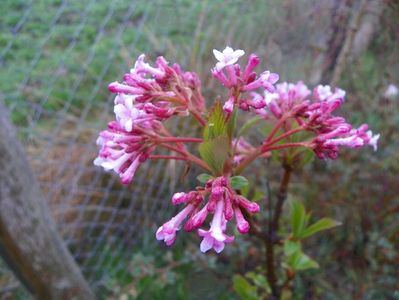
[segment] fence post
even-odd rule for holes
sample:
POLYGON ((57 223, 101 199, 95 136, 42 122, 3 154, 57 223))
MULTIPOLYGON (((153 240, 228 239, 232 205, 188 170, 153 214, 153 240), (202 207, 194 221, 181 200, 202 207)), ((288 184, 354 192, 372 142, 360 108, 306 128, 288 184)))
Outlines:
POLYGON ((22 148, 17 139, 14 128, 7 119, 6 110, 0 101, 0 249, 1 254, 19 278, 37 299, 82 299, 87 300, 96 299, 81 273, 79 268, 57 232, 46 201, 41 193, 37 182, 22 148))

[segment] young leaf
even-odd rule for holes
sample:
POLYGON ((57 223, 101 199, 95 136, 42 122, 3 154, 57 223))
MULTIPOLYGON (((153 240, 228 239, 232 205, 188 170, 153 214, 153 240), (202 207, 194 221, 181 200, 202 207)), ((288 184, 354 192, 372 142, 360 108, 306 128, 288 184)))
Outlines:
POLYGON ((252 201, 257 202, 263 199, 264 197, 265 199, 265 197, 264 193, 258 190, 255 190, 254 194, 251 198, 252 201))
POLYGON ((208 174, 202 173, 204 174, 201 174, 196 177, 198 181, 202 183, 206 183, 209 180, 214 178, 214 177, 208 174))
MULTIPOLYGON (((248 198, 249 192, 250 192, 249 185, 245 186, 240 189, 241 194, 243 197, 248 198)), ((256 201, 252 198, 251 199, 252 201, 256 201)))
POLYGON ((287 240, 284 243, 284 254, 288 257, 293 255, 296 253, 301 252, 301 246, 300 242, 287 240))
POLYGON ((267 281, 267 280, 263 274, 259 273, 252 272, 248 272, 246 275, 247 278, 251 279, 256 286, 260 288, 264 289, 268 292, 270 291, 270 287, 267 281))
POLYGON ((227 136, 228 136, 230 140, 232 140, 237 121, 238 112, 237 108, 235 108, 227 123, 226 128, 227 136))
POLYGON ((246 300, 255 300, 259 299, 258 295, 257 294, 256 287, 250 284, 243 276, 239 275, 234 275, 233 278, 233 285, 234 289, 241 299, 246 300))
POLYGON ((229 152, 229 148, 228 138, 225 136, 221 136, 214 139, 210 140, 204 142, 199 145, 199 150, 201 157, 216 174, 222 174, 223 169, 226 158, 227 159, 229 152))
POLYGON ((244 187, 248 185, 248 181, 245 177, 241 176, 235 176, 230 178, 230 184, 233 189, 238 190, 239 190, 244 187))
POLYGON ((339 222, 329 218, 323 218, 311 225, 305 229, 300 233, 298 237, 303 239, 304 238, 308 237, 320 231, 326 230, 340 225, 343 224, 339 222))
POLYGON ((299 237, 306 224, 307 217, 304 206, 301 202, 294 200, 293 202, 292 200, 291 211, 291 224, 293 232, 294 237, 299 237))
POLYGON ((307 164, 314 160, 315 155, 313 151, 308 149, 306 149, 296 154, 294 159, 294 163, 293 167, 297 169, 300 169, 302 168, 307 164))
POLYGON ((244 124, 240 129, 238 133, 238 136, 240 136, 242 135, 252 127, 258 123, 258 122, 262 120, 262 118, 257 116, 250 119, 246 122, 244 124))
POLYGON ((292 266, 295 270, 304 270, 314 268, 319 268, 319 267, 318 263, 302 252, 296 256, 292 266))
POLYGON ((215 138, 220 136, 227 135, 227 131, 225 121, 225 117, 223 112, 222 105, 218 100, 213 107, 207 122, 204 129, 203 137, 205 141, 211 140, 215 138))

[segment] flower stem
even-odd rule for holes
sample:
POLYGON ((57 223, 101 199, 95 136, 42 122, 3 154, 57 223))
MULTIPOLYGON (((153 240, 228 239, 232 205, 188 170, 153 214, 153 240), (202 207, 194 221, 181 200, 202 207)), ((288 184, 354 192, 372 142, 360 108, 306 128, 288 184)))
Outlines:
MULTIPOLYGON (((248 155, 246 159, 237 166, 235 170, 235 174, 239 174, 254 160, 266 152, 273 150, 281 149, 286 148, 292 147, 305 146, 306 148, 306 144, 302 143, 288 143, 271 147, 270 146, 288 137, 305 129, 307 127, 303 126, 302 126, 295 128, 284 133, 279 136, 275 139, 264 144, 255 150, 254 150, 252 154, 248 155)), ((278 125, 276 126, 280 126, 282 125, 278 125)), ((280 123, 283 124, 283 122, 280 123)))
POLYGON ((302 147, 300 146, 306 147, 306 144, 304 143, 298 142, 296 143, 289 143, 273 146, 262 149, 262 154, 269 151, 281 149, 295 147, 302 147))
POLYGON ((168 144, 164 144, 162 143, 157 145, 159 146, 178 153, 182 155, 189 161, 194 163, 206 170, 210 172, 211 172, 211 170, 207 164, 202 160, 195 156, 185 150, 177 148, 168 144))
POLYGON ((201 114, 194 110, 189 111, 191 112, 196 120, 203 126, 205 126, 207 122, 201 115, 201 114))
POLYGON ((297 143, 288 143, 274 146, 266 147, 265 149, 264 145, 256 149, 252 154, 248 155, 246 159, 239 164, 236 168, 234 174, 238 175, 239 174, 253 161, 265 153, 269 151, 280 149, 295 147, 304 147, 308 146, 304 143, 299 142, 297 143))
POLYGON ((270 133, 268 137, 266 138, 266 142, 269 142, 274 136, 278 131, 287 119, 290 116, 282 116, 282 118, 278 121, 273 129, 270 133))
POLYGON ((266 140, 267 142, 262 146, 265 147, 274 144, 288 137, 305 129, 305 126, 302 126, 295 128, 284 133, 279 136, 275 139, 270 141, 266 140))
POLYGON ((160 155, 150 155, 149 158, 152 159, 164 159, 183 160, 187 160, 187 158, 186 157, 176 156, 160 155))
POLYGON ((200 138, 184 137, 161 137, 157 140, 163 143, 168 142, 180 143, 178 142, 186 143, 201 143, 204 141, 200 138))

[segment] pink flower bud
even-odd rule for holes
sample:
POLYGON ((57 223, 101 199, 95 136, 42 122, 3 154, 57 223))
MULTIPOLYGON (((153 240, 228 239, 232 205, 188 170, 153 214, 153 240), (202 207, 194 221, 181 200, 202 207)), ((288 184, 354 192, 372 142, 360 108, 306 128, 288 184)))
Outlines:
POLYGON ((259 212, 260 208, 258 204, 254 202, 252 202, 242 196, 239 196, 239 195, 235 198, 237 202, 238 200, 238 205, 243 208, 247 210, 250 213, 255 213, 259 212))
POLYGON ((255 67, 259 64, 260 60, 258 56, 254 54, 251 54, 249 57, 247 65, 245 68, 243 76, 243 82, 248 83, 247 80, 248 82, 249 77, 253 71, 255 67))
POLYGON ((245 219, 239 207, 235 206, 234 209, 235 216, 238 230, 241 234, 245 234, 249 232, 250 226, 248 222, 245 219))

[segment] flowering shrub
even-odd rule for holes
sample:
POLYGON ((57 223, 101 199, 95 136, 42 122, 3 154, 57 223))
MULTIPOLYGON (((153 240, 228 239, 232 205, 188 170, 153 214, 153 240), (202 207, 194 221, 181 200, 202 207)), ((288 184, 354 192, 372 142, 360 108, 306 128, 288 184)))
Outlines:
MULTIPOLYGON (((123 76, 123 83, 114 82, 109 85, 109 90, 116 94, 114 110, 116 119, 108 124, 108 129, 100 133, 97 143, 101 148, 95 164, 107 170, 113 170, 120 176, 122 183, 127 184, 131 182, 138 167, 149 160, 165 159, 186 161, 196 165, 207 172, 197 176, 202 185, 191 191, 174 193, 171 204, 185 206, 179 213, 160 227, 155 236, 169 247, 175 242, 177 233, 182 228, 188 232, 196 230, 202 239, 199 249, 203 252, 213 249, 218 253, 235 240, 234 236, 227 233, 227 223, 234 218, 238 232, 244 234, 251 232, 267 240, 266 247, 272 264, 267 269, 267 278, 273 295, 279 295, 273 260, 273 247, 281 242, 276 236, 279 218, 285 197, 291 171, 308 160, 309 153, 314 153, 319 159, 337 159, 341 147, 356 148, 368 145, 376 150, 379 134, 374 135, 365 123, 356 129, 342 117, 333 114, 344 102, 345 92, 338 88, 320 85, 311 90, 302 82, 276 84, 279 79, 277 74, 266 71, 258 74, 254 71, 260 60, 254 53, 249 56, 244 69, 236 62, 246 53, 227 47, 223 51, 213 50, 217 63, 211 74, 227 89, 226 102, 215 101, 208 110, 201 92, 201 83, 196 73, 183 71, 178 64, 171 65, 162 57, 158 57, 154 67, 145 62, 144 54, 139 56, 133 69, 123 76), (253 222, 251 215, 260 211, 258 204, 247 199, 242 191, 248 184, 247 179, 240 174, 256 159, 270 156, 272 151, 279 152, 284 172, 274 216, 267 231, 261 232, 256 228, 250 228, 253 222), (164 122, 170 117, 194 117, 202 129, 202 137, 175 137, 166 129, 164 122), (251 145, 244 137, 245 130, 237 130, 237 116, 241 111, 253 116, 241 128, 248 128, 257 124, 267 124, 269 129, 259 145, 251 145), (187 146, 190 142, 198 144, 199 156, 190 152, 187 146), (203 228, 208 215, 213 215, 209 230, 203 228), (157 149, 167 149, 171 154, 156 154, 157 149)), ((293 202, 292 207, 292 234, 284 240, 285 268, 291 272, 315 266, 315 262, 302 253, 299 241, 321 230, 337 226, 337 222, 327 218, 308 226, 310 216, 299 202, 293 202)))

